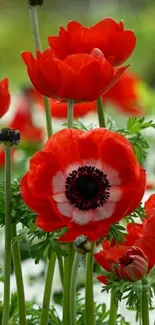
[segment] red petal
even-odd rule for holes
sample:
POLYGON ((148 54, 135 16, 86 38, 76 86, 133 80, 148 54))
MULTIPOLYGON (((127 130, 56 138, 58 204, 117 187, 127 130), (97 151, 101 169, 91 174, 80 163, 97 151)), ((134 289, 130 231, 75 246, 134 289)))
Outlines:
POLYGON ((103 94, 101 95, 103 95, 111 89, 111 87, 113 87, 117 82, 121 76, 124 72, 130 65, 127 65, 127 66, 119 68, 115 73, 111 81, 108 85, 104 90, 103 94))
POLYGON ((121 137, 117 137, 117 132, 114 137, 107 137, 103 143, 101 149, 102 161, 109 166, 112 167, 119 172, 120 177, 122 185, 129 184, 135 183, 135 181, 140 174, 140 170, 139 165, 133 153, 128 146, 128 151, 126 145, 122 140, 121 142, 121 137), (118 157, 118 159, 115 158, 118 157))
POLYGON ((69 165, 78 163, 82 164, 80 155, 77 149, 77 142, 78 138, 84 131, 72 129, 64 129, 59 132, 55 133, 47 142, 44 147, 42 151, 47 153, 49 152, 54 153, 55 158, 58 163, 60 163, 60 167, 64 172, 69 165))
POLYGON ((105 276, 97 276, 97 279, 102 283, 106 285, 108 284, 108 278, 105 276))
POLYGON ((58 59, 63 60, 66 56, 70 54, 69 51, 69 39, 68 32, 62 27, 60 27, 59 36, 52 36, 48 37, 48 41, 50 46, 54 52, 58 59))
POLYGON ((130 30, 125 30, 125 31, 117 33, 114 38, 110 45, 111 51, 112 54, 115 58, 114 62, 112 62, 113 64, 118 65, 122 64, 124 61, 128 59, 128 58, 132 53, 136 45, 136 37, 134 33, 130 30))
POLYGON ((62 219, 58 220, 53 220, 53 218, 51 218, 44 216, 39 216, 41 215, 37 216, 36 220, 35 221, 38 227, 39 227, 45 231, 49 232, 54 231, 60 229, 64 227, 66 227, 66 223, 61 220, 62 219))
MULTIPOLYGON (((83 116, 92 111, 96 111, 96 103, 95 101, 93 102, 86 102, 75 104, 74 105, 74 118, 80 117, 83 116)), ((67 116, 67 103, 65 102, 56 101, 51 99, 50 101, 51 109, 51 113, 53 117, 62 118, 66 118, 67 116)))
POLYGON ((123 253, 124 254, 127 251, 129 247, 128 246, 124 246, 120 245, 119 246, 115 246, 111 247, 106 250, 102 251, 99 253, 94 254, 94 257, 98 264, 102 267, 108 271, 111 269, 112 265, 118 263, 119 259, 123 253))
POLYGON ((155 256, 153 248, 155 247, 155 238, 153 233, 153 237, 144 237, 140 239, 139 239, 135 242, 135 246, 141 248, 144 253, 148 259, 148 266, 150 270, 155 264, 155 256))
POLYGON ((22 52, 21 55, 24 62, 27 66, 31 65, 32 64, 36 61, 33 56, 31 52, 22 52))
POLYGON ((125 241, 125 245, 132 246, 134 246, 135 241, 143 236, 143 226, 142 224, 138 224, 128 223, 127 228, 128 235, 126 236, 125 241))
POLYGON ((59 218, 59 215, 56 215, 53 201, 49 195, 43 196, 37 196, 38 193, 34 192, 32 192, 28 185, 28 173, 22 178, 21 182, 20 187, 22 197, 25 203, 33 210, 37 213, 41 214, 45 216, 45 218, 53 218, 53 222, 58 222, 62 219, 59 218))
POLYGON ((8 111, 10 103, 10 94, 8 88, 8 84, 9 82, 7 78, 6 78, 1 81, 0 82, 0 118, 8 111))
POLYGON ((146 202, 145 204, 145 208, 147 215, 149 218, 155 216, 155 194, 152 194, 146 202))

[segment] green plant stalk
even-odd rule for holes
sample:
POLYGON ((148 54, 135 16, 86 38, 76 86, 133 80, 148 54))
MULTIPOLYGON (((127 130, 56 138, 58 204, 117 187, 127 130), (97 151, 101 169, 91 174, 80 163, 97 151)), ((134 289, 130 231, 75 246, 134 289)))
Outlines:
MULTIPOLYGON (((26 317, 25 298, 24 289, 22 273, 21 262, 20 254, 19 245, 18 241, 14 241, 16 242, 12 242, 12 253, 14 268, 16 280, 17 288, 18 299, 19 309, 19 325, 26 325, 26 317)), ((12 224, 12 240, 14 240, 17 234, 16 231, 16 224, 12 224)))
POLYGON ((59 268, 59 272, 62 285, 63 286, 64 271, 63 262, 63 257, 59 255, 60 256, 57 256, 59 268))
MULTIPOLYGON (((38 19, 37 10, 37 6, 29 6, 29 10, 31 27, 32 34, 33 36, 35 49, 38 50, 42 51, 40 36, 39 29, 38 19)), ((49 101, 47 97, 45 96, 43 96, 45 110, 46 120, 46 126, 47 130, 48 138, 52 135, 52 122, 50 108, 49 101)))
POLYGON ((68 243, 67 248, 68 255, 65 257, 64 266, 64 276, 63 293, 63 325, 70 325, 70 286, 72 267, 74 254, 73 245, 72 243, 68 243))
POLYGON ((5 248, 4 269, 4 297, 3 308, 2 325, 8 325, 9 319, 9 311, 10 291, 10 283, 11 263, 11 225, 12 221, 11 214, 11 151, 12 149, 9 143, 4 146, 5 150, 5 248))
POLYGON ((86 278, 85 297, 85 301, 86 319, 86 325, 95 325, 95 317, 94 310, 94 306, 93 283, 93 259, 94 243, 92 243, 91 251, 86 255, 86 278))
POLYGON ((48 265, 46 276, 45 285, 43 301, 42 308, 41 318, 40 325, 48 325, 49 313, 50 300, 52 287, 53 278, 55 265, 56 259, 56 252, 53 252, 50 258, 48 265))
POLYGON ((72 128, 73 126, 73 113, 74 101, 72 100, 68 100, 68 124, 67 122, 68 128, 72 128))
POLYGON ((70 321, 71 325, 75 325, 77 324, 76 317, 76 290, 77 276, 79 264, 82 256, 77 250, 75 253, 73 264, 71 276, 70 293, 70 321))
POLYGON ((41 51, 41 43, 39 29, 38 19, 37 10, 37 6, 29 6, 29 12, 31 27, 33 37, 34 41, 35 48, 37 51, 37 49, 41 51))
POLYGON ((97 100, 97 110, 98 114, 99 126, 105 128, 106 126, 104 113, 103 106, 102 97, 99 97, 97 100))
POLYGON ((111 293, 110 309, 109 318, 109 320, 108 325, 116 325, 117 315, 118 305, 118 301, 115 295, 115 290, 113 289, 112 288, 111 293))
POLYGON ((150 293, 148 281, 146 277, 145 276, 142 280, 142 325, 148 325, 150 324, 149 319, 149 291, 150 293))
POLYGON ((45 96, 43 96, 45 110, 46 120, 46 126, 47 130, 48 138, 52 135, 53 131, 52 130, 52 124, 51 115, 49 101, 47 97, 45 96))

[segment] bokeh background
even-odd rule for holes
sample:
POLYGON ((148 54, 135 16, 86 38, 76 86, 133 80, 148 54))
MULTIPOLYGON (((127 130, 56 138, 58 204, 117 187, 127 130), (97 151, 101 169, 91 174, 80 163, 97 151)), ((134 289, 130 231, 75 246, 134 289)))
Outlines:
MULTIPOLYGON (((45 0, 44 5, 38 8, 39 24, 42 44, 44 49, 48 46, 47 39, 48 35, 56 35, 60 25, 66 26, 67 21, 76 19, 87 26, 94 24, 105 17, 109 16, 118 21, 123 19, 125 23, 125 28, 133 29, 137 37, 137 45, 135 50, 128 62, 131 63, 131 70, 135 72, 142 80, 141 95, 141 100, 147 116, 155 120, 155 0, 45 0)), ((13 113, 14 100, 17 95, 19 88, 30 83, 23 63, 20 54, 23 51, 34 51, 34 47, 29 20, 28 5, 28 0, 0 0, 0 80, 5 77, 9 78, 13 101, 11 105, 13 113)), ((34 261, 30 257, 30 253, 28 247, 24 241, 21 246, 23 265, 26 287, 26 298, 35 300, 36 302, 41 303, 42 297, 44 279, 43 278, 45 271, 45 264, 43 260, 39 267, 34 268, 34 261)), ((30 145, 24 147, 20 147, 19 154, 20 158, 18 163, 13 168, 13 177, 22 175, 28 167, 28 162, 27 157, 37 150, 40 146, 32 147, 30 145)), ((155 132, 151 132, 147 134, 150 145, 149 158, 146 164, 148 175, 151 180, 155 178, 154 149, 155 142, 154 140, 155 132)), ((124 126, 127 117, 112 111, 112 113, 119 126, 124 126)), ((54 292, 61 291, 61 286, 60 279, 55 278, 55 283, 54 292)), ((133 314, 127 314, 127 320, 131 320, 131 324, 135 324, 133 314)), ((12 273, 12 291, 16 290, 14 275, 12 273)), ((0 263, 3 264, 4 250, 2 249, 0 255, 0 263)), ((39 126, 37 119, 40 113, 36 111, 33 117, 39 126)), ((5 243, 2 230, 0 236, 1 243, 5 243)), ((0 298, 3 293, 3 286, 0 282, 0 298)), ((3 179, 3 165, 0 171, 0 178, 3 179)), ((120 312, 126 316, 126 311, 123 306, 120 312)), ((57 128, 56 122, 54 123, 55 129, 57 128)), ((99 295, 100 287, 96 294, 99 295)))

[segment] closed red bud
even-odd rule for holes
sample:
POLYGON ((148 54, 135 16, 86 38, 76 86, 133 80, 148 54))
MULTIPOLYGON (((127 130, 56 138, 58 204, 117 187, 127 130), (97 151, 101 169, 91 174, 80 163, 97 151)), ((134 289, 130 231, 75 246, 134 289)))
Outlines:
POLYGON ((144 277, 148 270, 148 260, 147 258, 141 249, 137 247, 132 247, 126 251, 120 258, 117 267, 115 267, 115 273, 118 278, 122 278, 129 281, 136 281, 141 279, 144 277))

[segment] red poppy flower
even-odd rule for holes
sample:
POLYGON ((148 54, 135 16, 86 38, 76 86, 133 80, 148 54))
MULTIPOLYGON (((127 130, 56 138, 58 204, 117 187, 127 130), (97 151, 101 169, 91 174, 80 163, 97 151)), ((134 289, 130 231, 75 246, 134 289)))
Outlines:
POLYGON ((39 142, 43 140, 43 133, 42 129, 39 128, 34 125, 32 119, 32 114, 30 104, 26 96, 25 95, 21 95, 19 98, 17 105, 17 108, 14 116, 13 119, 9 125, 9 128, 19 130, 21 134, 21 139, 24 140, 36 142, 39 142))
POLYGON ((10 103, 10 94, 8 88, 9 82, 7 78, 6 78, 1 81, 0 82, 0 118, 8 111, 10 103))
MULTIPOLYGON (((143 224, 128 224, 127 229, 128 234, 127 235, 124 242, 117 246, 112 243, 112 245, 108 242, 103 243, 103 250, 96 254, 94 256, 97 262, 105 269, 109 271, 113 267, 112 265, 120 262, 121 257, 133 246, 137 249, 141 249, 141 250, 146 257, 149 271, 155 264, 155 257, 154 253, 151 248, 155 246, 155 235, 154 237, 155 229, 155 194, 152 194, 145 204, 145 208, 148 216, 143 222, 143 224)), ((108 279, 101 276, 97 278, 103 283, 107 283, 108 279)), ((144 267, 144 264, 142 263, 144 267)))
POLYGON ((110 18, 106 18, 95 25, 89 28, 85 27, 79 23, 75 21, 70 21, 67 26, 67 30, 60 26, 59 36, 51 36, 48 38, 49 44, 56 55, 59 59, 64 60, 65 57, 71 54, 81 53, 85 53, 89 54, 94 48, 99 48, 103 53, 105 57, 111 64, 115 65, 119 65, 122 63, 130 56, 134 49, 136 44, 136 38, 134 34, 131 30, 124 30, 124 25, 122 21, 119 23, 110 18))
MULTIPOLYGON (((135 116, 143 114, 143 109, 140 107, 139 102, 138 86, 140 81, 133 73, 129 72, 124 72, 115 85, 112 86, 103 96, 103 103, 111 102, 112 104, 116 105, 116 109, 117 109, 124 114, 131 116, 133 115, 135 116)), ((51 113, 53 117, 60 118, 67 118, 67 103, 63 101, 53 100, 55 99, 50 99, 51 113)), ((90 102, 74 103, 74 117, 77 118, 83 116, 92 111, 96 111, 97 105, 95 101, 90 102)), ((40 106, 43 107, 43 102, 41 94, 34 89, 26 89, 26 93, 36 102, 39 102, 40 106)))
POLYGON ((22 52, 22 58, 27 66, 27 70, 32 83, 37 90, 42 94, 48 97, 64 99, 71 99, 75 101, 92 101, 97 99, 115 83, 127 67, 122 67, 116 72, 111 64, 104 57, 102 52, 98 49, 93 49, 90 55, 81 53, 69 55, 62 61, 56 58, 51 49, 47 49, 41 54, 38 50, 37 55, 37 59, 35 59, 30 52, 22 52))
POLYGON ((73 241, 78 236, 82 234, 88 236, 89 241, 94 241, 99 238, 108 233, 109 226, 130 213, 139 203, 143 195, 145 188, 145 172, 139 165, 134 155, 132 147, 128 140, 121 135, 106 129, 95 129, 85 132, 80 130, 70 129, 65 129, 54 134, 47 142, 41 152, 34 155, 31 160, 29 172, 23 178, 21 184, 21 192, 24 200, 38 215, 36 222, 38 226, 47 231, 53 231, 58 223, 59 227, 68 226, 68 232, 60 238, 63 241, 73 241))
POLYGON ((127 72, 122 74, 122 75, 114 86, 110 88, 108 92, 106 92, 103 96, 103 102, 111 102, 115 104, 119 111, 123 113, 124 114, 131 116, 136 116, 143 115, 143 112, 144 113, 142 108, 139 104, 139 97, 138 88, 140 81, 137 76, 130 72, 127 72))

